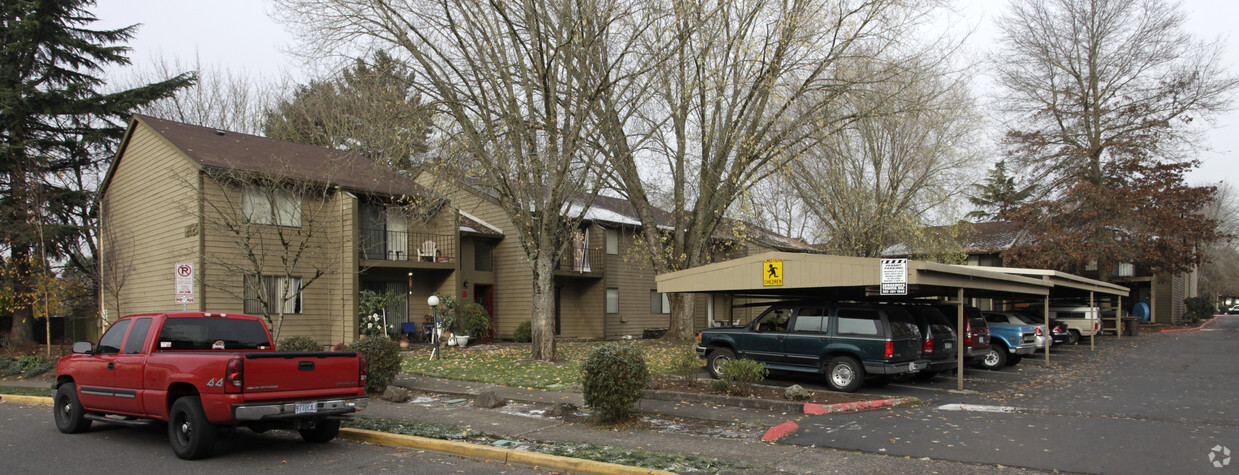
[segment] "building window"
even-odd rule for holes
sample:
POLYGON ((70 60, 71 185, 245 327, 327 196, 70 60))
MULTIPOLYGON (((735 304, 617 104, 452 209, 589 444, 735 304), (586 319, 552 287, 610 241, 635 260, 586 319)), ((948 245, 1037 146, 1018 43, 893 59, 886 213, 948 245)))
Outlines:
POLYGON ((619 314, 619 288, 608 288, 606 291, 606 314, 619 314))
POLYGON ((605 245, 606 247, 605 252, 609 255, 614 255, 618 254, 619 242, 619 232, 615 229, 605 229, 605 245))
POLYGON ((653 314, 668 314, 671 312, 670 307, 669 298, 666 293, 660 293, 655 290, 650 290, 650 312, 653 314))
POLYGON ((297 227, 301 227, 301 200, 299 196, 287 190, 267 188, 252 184, 245 184, 242 191, 242 214, 249 223, 297 227))
POLYGON ((1119 263, 1117 271, 1117 276, 1122 277, 1130 277, 1134 276, 1134 263, 1119 263))
POLYGON ((256 276, 247 275, 244 280, 245 294, 243 311, 248 314, 275 314, 280 313, 279 305, 283 305, 283 314, 302 314, 301 277, 286 278, 277 276, 262 276, 262 285, 257 285, 256 276), (269 297, 271 296, 279 296, 282 291, 285 297, 281 299, 269 297), (270 312, 264 312, 264 301, 270 310, 270 312))
POLYGON ((476 271, 483 271, 488 272, 493 271, 493 249, 491 243, 480 241, 474 241, 474 267, 476 271))

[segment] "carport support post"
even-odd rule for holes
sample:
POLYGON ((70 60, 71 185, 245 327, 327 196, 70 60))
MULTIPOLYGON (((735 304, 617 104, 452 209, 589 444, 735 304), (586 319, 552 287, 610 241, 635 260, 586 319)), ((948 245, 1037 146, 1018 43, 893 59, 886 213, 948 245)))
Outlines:
MULTIPOLYGON (((1093 314, 1095 306, 1094 297, 1094 292, 1090 291, 1089 307, 1089 312, 1091 316, 1090 320, 1095 321, 1097 326, 1101 326, 1101 320, 1100 309, 1097 309, 1097 314, 1093 314)), ((1095 338, 1099 332, 1096 326, 1090 339, 1090 351, 1095 351, 1095 338)))
POLYGON ((964 369, 964 333, 965 329, 964 318, 964 290, 962 287, 957 290, 957 328, 959 331, 956 344, 957 348, 957 390, 964 391, 964 381, 963 377, 964 369))
POLYGON ((1050 361, 1050 347, 1052 343, 1052 328, 1050 324, 1049 296, 1048 293, 1044 298, 1043 313, 1043 317, 1046 328, 1046 332, 1047 344, 1044 350, 1044 360, 1046 365, 1048 366, 1050 361))
POLYGON ((1122 298, 1121 296, 1117 296, 1117 305, 1115 310, 1116 316, 1116 335, 1118 339, 1121 339, 1123 331, 1122 298))

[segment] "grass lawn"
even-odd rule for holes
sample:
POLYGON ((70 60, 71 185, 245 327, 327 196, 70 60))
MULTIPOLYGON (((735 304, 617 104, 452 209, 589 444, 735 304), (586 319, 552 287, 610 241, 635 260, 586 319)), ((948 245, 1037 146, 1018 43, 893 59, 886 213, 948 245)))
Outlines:
MULTIPOLYGON (((518 387, 546 389, 560 389, 580 382, 580 367, 591 350, 604 344, 617 342, 590 341, 586 342, 557 342, 557 362, 530 361, 530 344, 507 343, 479 345, 465 348, 443 347, 441 360, 429 361, 430 351, 427 347, 418 347, 407 354, 402 366, 402 372, 450 379, 490 383, 518 387)), ((673 359, 677 353, 693 351, 693 343, 672 343, 661 340, 637 340, 618 344, 638 346, 643 351, 648 369, 652 375, 671 371, 673 359)))

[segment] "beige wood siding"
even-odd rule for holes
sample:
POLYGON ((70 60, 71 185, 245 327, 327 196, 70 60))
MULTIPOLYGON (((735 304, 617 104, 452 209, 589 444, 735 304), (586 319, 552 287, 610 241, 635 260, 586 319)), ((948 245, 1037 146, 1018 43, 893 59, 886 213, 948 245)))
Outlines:
MULTIPOLYGON (((121 263, 107 268, 128 268, 117 304, 110 294, 104 297, 110 321, 127 314, 181 310, 181 305, 175 303, 174 266, 180 262, 197 263, 199 223, 194 213, 197 209, 195 188, 197 183, 196 165, 157 133, 140 124, 133 133, 123 154, 116 163, 106 195, 102 221, 104 225, 102 246, 105 257, 119 255, 132 265, 121 263)), ((198 304, 189 306, 189 310, 201 310, 204 298, 201 285, 195 285, 198 304)), ((118 279, 124 272, 113 272, 107 279, 118 279)))

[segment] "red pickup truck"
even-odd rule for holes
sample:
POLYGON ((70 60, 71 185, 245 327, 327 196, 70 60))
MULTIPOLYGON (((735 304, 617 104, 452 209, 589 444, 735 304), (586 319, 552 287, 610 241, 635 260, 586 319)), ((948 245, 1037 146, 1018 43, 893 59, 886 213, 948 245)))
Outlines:
POLYGON ((178 458, 195 459, 210 456, 219 428, 241 426, 259 432, 274 429, 298 430, 306 442, 324 443, 337 437, 342 416, 364 409, 368 404, 365 388, 367 376, 365 360, 355 352, 276 352, 267 329, 260 318, 249 315, 187 312, 132 315, 117 320, 102 336, 97 346, 84 341, 73 344, 73 353, 59 359, 54 390, 54 420, 61 433, 77 433, 87 430, 93 421, 127 425, 144 425, 166 420, 171 445, 178 458))

